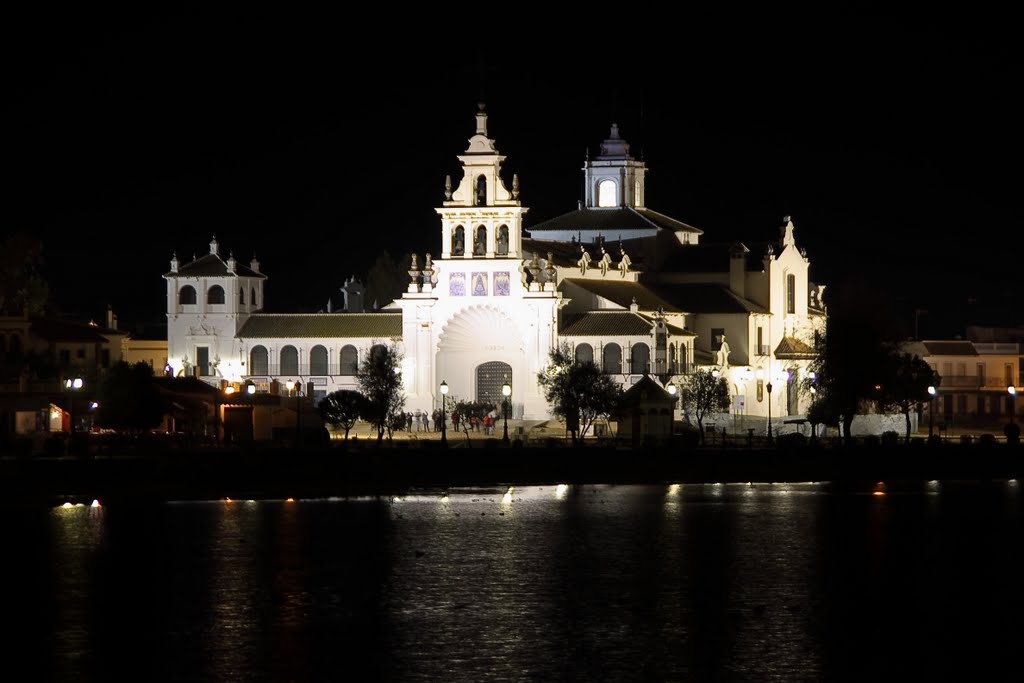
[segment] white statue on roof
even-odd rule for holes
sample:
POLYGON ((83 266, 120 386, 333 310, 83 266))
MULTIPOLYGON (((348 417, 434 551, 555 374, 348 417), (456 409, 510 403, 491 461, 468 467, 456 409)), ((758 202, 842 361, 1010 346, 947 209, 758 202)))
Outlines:
POLYGON ((725 334, 722 334, 721 339, 721 345, 716 354, 716 364, 724 368, 729 368, 729 362, 728 357, 730 352, 730 348, 726 338, 725 334))

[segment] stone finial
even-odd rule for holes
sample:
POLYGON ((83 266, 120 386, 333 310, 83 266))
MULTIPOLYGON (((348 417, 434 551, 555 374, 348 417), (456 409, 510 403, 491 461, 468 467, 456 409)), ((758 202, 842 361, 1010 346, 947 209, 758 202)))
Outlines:
POLYGON ((172 252, 172 258, 170 261, 170 270, 174 273, 178 272, 179 262, 176 255, 176 252, 172 252))
POLYGON ((232 273, 236 273, 236 261, 233 255, 233 252, 229 252, 229 256, 226 262, 228 272, 232 273))
POLYGON ((214 234, 210 243, 210 254, 217 255, 218 253, 218 243, 215 236, 214 234))
POLYGON ((544 270, 546 279, 546 282, 554 284, 556 280, 557 270, 554 263, 553 253, 549 251, 547 254, 547 259, 546 266, 544 270))
POLYGON ((512 188, 512 195, 513 199, 518 199, 519 195, 519 182, 518 175, 514 173, 513 177, 512 188))
POLYGON ((639 307, 637 302, 635 296, 631 297, 630 311, 635 313, 638 312, 639 307))
POLYGON ((450 174, 446 176, 445 189, 445 198, 450 201, 452 196, 452 180, 450 174))
POLYGON ((578 259, 577 264, 581 269, 581 274, 585 274, 587 269, 591 262, 591 258, 589 254, 583 244, 581 242, 580 246, 581 256, 579 260, 578 259))
POLYGON ((625 278, 628 273, 631 264, 631 260, 628 255, 620 244, 620 251, 621 259, 618 266, 619 272, 620 270, 621 277, 625 278))
POLYGON ((599 261, 599 266, 602 272, 602 276, 606 276, 608 271, 611 266, 612 260, 610 254, 607 253, 603 244, 600 247, 602 256, 599 261))
POLYGON ((259 274, 260 263, 256 257, 255 251, 252 258, 250 262, 250 269, 259 274))

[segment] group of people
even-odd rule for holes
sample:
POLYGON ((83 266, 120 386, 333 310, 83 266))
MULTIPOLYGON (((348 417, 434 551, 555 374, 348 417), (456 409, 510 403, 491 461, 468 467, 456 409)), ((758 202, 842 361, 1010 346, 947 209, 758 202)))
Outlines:
MULTIPOLYGON (((457 410, 450 413, 451 427, 458 432, 460 425, 470 431, 481 432, 487 435, 493 435, 497 419, 497 411, 492 411, 481 418, 476 415, 463 416, 457 410)), ((418 409, 414 412, 406 412, 406 428, 408 432, 440 432, 442 427, 442 412, 437 408, 431 413, 418 409)))

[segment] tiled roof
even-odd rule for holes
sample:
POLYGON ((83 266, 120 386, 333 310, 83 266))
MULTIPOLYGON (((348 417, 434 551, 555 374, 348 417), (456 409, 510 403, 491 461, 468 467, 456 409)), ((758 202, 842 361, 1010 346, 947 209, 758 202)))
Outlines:
POLYGON ((972 342, 968 341, 931 341, 925 340, 923 343, 927 350, 929 355, 952 355, 977 356, 978 354, 972 342))
POLYGON ((393 313, 317 313, 313 314, 254 314, 246 322, 238 333, 239 338, 397 338, 402 336, 402 315, 393 313))
POLYGON ((775 350, 774 354, 777 359, 806 359, 818 357, 814 349, 804 342, 794 337, 784 337, 775 350))
POLYGON ((636 313, 625 311, 593 311, 579 314, 567 314, 563 315, 559 332, 560 336, 607 336, 650 335, 652 331, 652 325, 651 321, 636 313))
POLYGON ((646 285, 660 297, 670 302, 675 309, 693 313, 761 313, 768 312, 765 308, 732 292, 727 285, 720 283, 684 283, 664 284, 646 285))
POLYGON ((559 284, 560 288, 565 283, 575 285, 591 293, 609 300, 627 309, 634 299, 640 309, 655 311, 661 306, 666 312, 682 312, 683 310, 648 287, 640 283, 619 281, 610 279, 563 278, 559 284))
MULTIPOLYGON (((727 243, 703 243, 694 245, 678 244, 661 264, 659 269, 670 272, 700 273, 705 272, 728 272, 730 268, 730 251, 734 245, 727 243)), ((769 243, 742 243, 749 250, 745 256, 745 271, 756 272, 763 270, 763 258, 769 243)))
POLYGON ((609 241, 618 239, 620 232, 627 234, 631 231, 657 229, 675 232, 680 231, 702 234, 702 230, 650 209, 644 208, 623 207, 602 209, 598 208, 579 209, 553 218, 526 229, 532 236, 541 237, 545 231, 588 230, 598 230, 605 234, 609 241))
MULTIPOLYGON (((559 334, 563 336, 614 336, 651 335, 655 322, 651 317, 628 311, 589 311, 584 313, 568 313, 563 315, 559 334)), ((693 336, 692 332, 676 325, 666 324, 669 334, 677 336, 693 336)))
POLYGON ((624 392, 619 405, 619 415, 626 407, 634 407, 643 402, 660 401, 670 405, 675 404, 676 398, 648 375, 645 375, 624 392))
POLYGON ((187 264, 180 266, 177 272, 165 272, 165 277, 172 276, 195 277, 215 277, 219 276, 230 277, 251 277, 265 279, 265 274, 255 272, 240 262, 236 262, 235 272, 229 272, 226 262, 218 255, 210 253, 203 256, 187 264))
POLYGON ((89 324, 48 318, 34 317, 31 320, 31 334, 47 341, 54 342, 66 342, 99 343, 109 342, 111 336, 127 336, 128 332, 104 328, 89 324))

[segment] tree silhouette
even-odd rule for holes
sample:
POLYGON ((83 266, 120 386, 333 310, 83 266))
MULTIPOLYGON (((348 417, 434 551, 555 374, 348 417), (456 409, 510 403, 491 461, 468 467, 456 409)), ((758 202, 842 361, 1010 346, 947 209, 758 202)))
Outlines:
POLYGON ((578 361, 573 359, 572 349, 566 342, 549 352, 549 364, 538 376, 538 381, 551 408, 553 414, 564 419, 574 445, 585 436, 588 430, 598 418, 607 416, 613 412, 622 396, 622 389, 611 376, 603 373, 593 361, 578 361))
POLYGON ((377 429, 378 436, 377 441, 380 446, 394 415, 403 412, 405 399, 400 371, 401 354, 393 344, 389 346, 375 346, 371 352, 365 356, 356 375, 356 379, 365 400, 361 417, 377 429))
POLYGON ((112 366, 102 380, 97 397, 99 404, 96 415, 96 424, 101 427, 138 434, 158 426, 162 422, 164 411, 164 402, 153 376, 152 368, 146 362, 138 362, 133 365, 121 360, 112 366))
POLYGON ((880 404, 883 409, 896 409, 904 414, 906 423, 906 433, 905 442, 909 444, 911 427, 910 412, 917 409, 925 402, 929 401, 928 387, 938 383, 936 374, 928 363, 915 354, 893 350, 888 357, 880 387, 880 404))
POLYGON ((686 377, 683 389, 682 402, 686 409, 696 417, 702 445, 705 441, 705 436, 702 419, 710 413, 722 412, 728 410, 731 402, 728 384, 724 376, 715 377, 712 371, 705 369, 700 369, 686 377))
POLYGON ((349 390, 339 390, 329 394, 320 401, 318 405, 321 417, 324 422, 344 429, 345 434, 344 439, 348 440, 349 432, 355 425, 364 409, 366 398, 358 392, 349 390))

